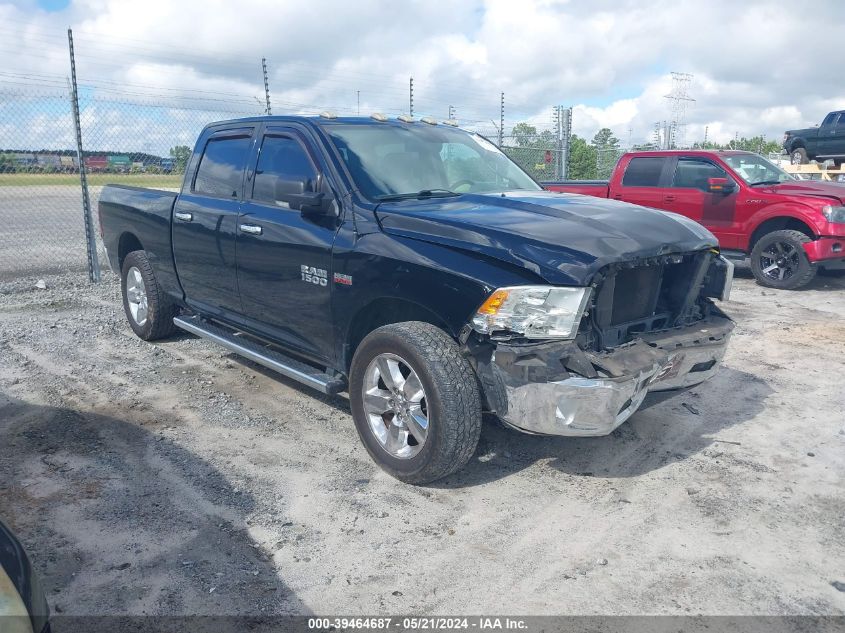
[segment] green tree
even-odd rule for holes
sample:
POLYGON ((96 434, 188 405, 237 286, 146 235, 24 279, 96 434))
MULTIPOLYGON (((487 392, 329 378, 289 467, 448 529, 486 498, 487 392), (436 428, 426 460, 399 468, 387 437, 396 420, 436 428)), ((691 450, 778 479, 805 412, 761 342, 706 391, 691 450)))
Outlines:
POLYGON ((549 149, 555 149, 555 137, 553 132, 548 130, 538 133, 537 128, 525 122, 521 122, 514 126, 512 130, 511 135, 517 147, 546 150, 549 149))
POLYGON ((771 153, 780 153, 781 149, 781 145, 776 141, 767 139, 761 135, 757 135, 750 138, 741 137, 724 144, 715 143, 710 141, 706 142, 697 142, 693 144, 693 149, 726 150, 730 149, 747 151, 757 153, 765 156, 771 153))
POLYGON ((594 147, 590 145, 583 139, 573 134, 570 139, 568 170, 567 178, 577 180, 588 180, 597 178, 597 169, 596 151, 594 147))
POLYGON ((596 133, 591 142, 591 146, 595 152, 596 164, 596 178, 605 179, 609 178, 615 165, 622 153, 620 146, 620 142, 609 128, 602 128, 596 133))
POLYGON ((191 155, 192 151, 190 147, 183 145, 180 145, 173 147, 169 150, 170 156, 174 162, 174 171, 184 173, 188 161, 191 155))
POLYGON ((602 128, 596 133, 591 142, 592 146, 598 150, 619 150, 620 146, 620 142, 609 128, 602 128))
POLYGON ((511 134, 515 142, 518 147, 530 147, 536 138, 537 136, 537 129, 536 127, 524 122, 520 122, 513 127, 511 134))

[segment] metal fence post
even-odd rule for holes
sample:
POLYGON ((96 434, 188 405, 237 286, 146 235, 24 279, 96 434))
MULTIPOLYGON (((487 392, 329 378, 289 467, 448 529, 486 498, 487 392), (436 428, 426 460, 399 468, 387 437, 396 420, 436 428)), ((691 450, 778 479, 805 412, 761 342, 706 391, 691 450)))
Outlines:
POLYGON ((266 62, 266 58, 262 58, 262 64, 263 76, 265 91, 266 107, 265 112, 267 115, 271 115, 271 107, 269 86, 267 66, 266 62))
POLYGON ((68 28, 68 35, 69 51, 71 70, 71 97, 75 129, 77 152, 82 198, 89 276, 91 282, 96 283, 100 281, 101 277, 97 251, 96 239, 94 234, 86 170, 84 162, 79 107, 72 29, 68 28))

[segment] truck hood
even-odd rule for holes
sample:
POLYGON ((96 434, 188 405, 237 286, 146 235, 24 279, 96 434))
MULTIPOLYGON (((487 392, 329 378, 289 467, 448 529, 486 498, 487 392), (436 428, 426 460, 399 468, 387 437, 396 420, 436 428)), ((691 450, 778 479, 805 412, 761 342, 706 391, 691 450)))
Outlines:
POLYGON ((776 194, 788 196, 809 196, 827 198, 837 201, 841 204, 845 204, 845 184, 823 182, 807 180, 800 180, 796 181, 789 181, 774 185, 752 187, 751 190, 763 191, 776 194))
POLYGON ((679 215, 611 200, 562 193, 514 191, 494 194, 466 194, 456 197, 382 203, 375 211, 385 233, 426 241, 482 254, 526 268, 550 283, 561 285, 588 285, 597 270, 608 264, 659 255, 693 251, 718 246, 715 237, 702 226, 679 215))

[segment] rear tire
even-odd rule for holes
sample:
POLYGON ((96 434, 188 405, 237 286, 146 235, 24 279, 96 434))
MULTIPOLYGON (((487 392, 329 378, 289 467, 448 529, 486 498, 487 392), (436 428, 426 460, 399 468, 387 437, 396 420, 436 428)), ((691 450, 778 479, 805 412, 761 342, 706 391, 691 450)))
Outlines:
POLYGON ((360 439, 375 462, 390 475, 406 483, 426 484, 447 476, 462 468, 473 455, 479 439, 482 419, 480 399, 476 375, 454 340, 436 326, 421 322, 405 322, 381 327, 366 336, 355 352, 351 367, 349 392, 353 417, 360 439))
POLYGON ((159 285, 145 252, 140 250, 126 254, 121 271, 121 285, 124 309, 131 328, 139 338, 149 341, 167 337, 177 330, 172 321, 178 311, 177 307, 159 285))
POLYGON ((807 164, 809 161, 806 150, 804 147, 794 149, 791 153, 790 160, 791 158, 791 164, 807 164))
POLYGON ((816 275, 817 267, 810 262, 802 245, 813 241, 807 235, 795 230, 779 230, 764 235, 756 243, 751 253, 751 270, 757 282, 763 286, 780 289, 796 289, 807 285, 816 275))

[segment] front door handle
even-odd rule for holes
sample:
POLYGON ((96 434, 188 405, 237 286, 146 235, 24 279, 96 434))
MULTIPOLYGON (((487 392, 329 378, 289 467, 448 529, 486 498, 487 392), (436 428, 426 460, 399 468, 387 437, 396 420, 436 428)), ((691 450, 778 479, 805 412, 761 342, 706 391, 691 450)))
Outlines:
POLYGON ((675 201, 675 196, 673 195, 667 195, 665 196, 664 197, 664 202, 671 202, 675 201))
POLYGON ((191 213, 183 212, 174 212, 174 217, 181 221, 188 222, 192 222, 193 217, 191 213))
POLYGON ((263 231, 262 227, 257 225, 249 224, 241 224, 240 229, 242 232, 254 235, 261 235, 263 231))

